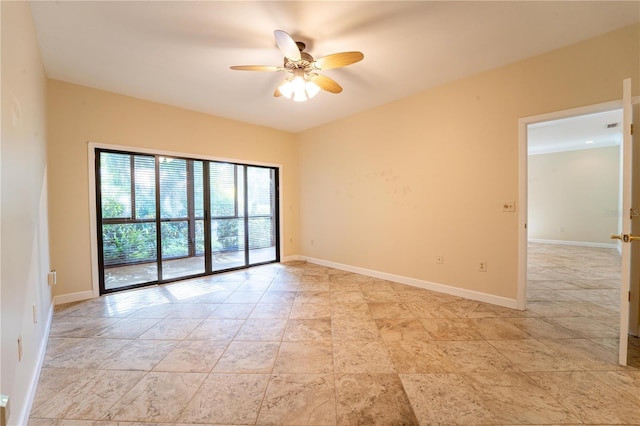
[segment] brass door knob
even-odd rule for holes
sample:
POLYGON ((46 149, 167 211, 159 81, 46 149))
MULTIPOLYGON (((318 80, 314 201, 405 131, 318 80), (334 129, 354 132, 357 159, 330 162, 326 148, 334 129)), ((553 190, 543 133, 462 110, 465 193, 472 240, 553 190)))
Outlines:
POLYGON ((611 234, 609 239, 616 239, 621 240, 624 242, 631 242, 635 241, 640 240, 640 236, 636 236, 629 234, 611 234))

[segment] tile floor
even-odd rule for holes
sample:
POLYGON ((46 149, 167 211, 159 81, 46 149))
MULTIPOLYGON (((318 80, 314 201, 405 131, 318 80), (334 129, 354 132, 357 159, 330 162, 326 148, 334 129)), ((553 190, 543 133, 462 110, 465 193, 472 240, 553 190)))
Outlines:
POLYGON ((508 424, 640 424, 640 369, 617 366, 616 254, 610 250, 540 245, 530 246, 529 310, 517 311, 306 263, 273 264, 237 272, 118 294, 56 308, 46 355, 30 419, 29 426, 83 426, 212 424, 356 425, 508 424))

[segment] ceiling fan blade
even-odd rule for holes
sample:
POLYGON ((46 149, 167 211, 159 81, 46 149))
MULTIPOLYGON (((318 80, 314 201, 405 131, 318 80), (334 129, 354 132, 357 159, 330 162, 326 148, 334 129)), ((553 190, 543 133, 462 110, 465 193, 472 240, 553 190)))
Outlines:
POLYGON ((336 94, 342 92, 342 87, 336 82, 330 78, 325 76, 316 74, 310 75, 310 80, 319 87, 324 90, 336 94))
POLYGON ((282 96, 282 94, 279 89, 279 85, 278 85, 275 90, 273 94, 274 97, 278 97, 282 96))
POLYGON ((353 52, 344 52, 332 54, 322 57, 316 60, 314 64, 315 68, 323 70, 332 69, 343 67, 361 61, 365 56, 360 52, 355 51, 353 52))
POLYGON ((281 67, 272 66, 256 65, 240 65, 238 66, 232 66, 229 68, 233 70, 256 71, 270 71, 268 72, 281 71, 285 69, 281 67))
POLYGON ((301 61, 301 56, 300 51, 297 45, 290 35, 284 31, 280 30, 275 30, 274 32, 276 43, 279 48, 285 57, 293 61, 301 61))

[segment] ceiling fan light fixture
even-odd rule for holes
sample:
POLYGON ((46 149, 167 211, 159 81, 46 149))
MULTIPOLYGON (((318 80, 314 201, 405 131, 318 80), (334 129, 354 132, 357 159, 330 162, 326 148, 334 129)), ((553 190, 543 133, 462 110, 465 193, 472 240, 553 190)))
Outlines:
POLYGON ((320 89, 316 84, 310 81, 302 75, 294 75, 284 80, 280 85, 278 91, 284 96, 296 102, 303 102, 313 98, 319 93, 320 89))

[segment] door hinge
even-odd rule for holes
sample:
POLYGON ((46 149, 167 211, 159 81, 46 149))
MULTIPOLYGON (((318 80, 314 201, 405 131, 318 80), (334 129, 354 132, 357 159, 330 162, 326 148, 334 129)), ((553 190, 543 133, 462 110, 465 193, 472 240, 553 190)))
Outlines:
POLYGON ((630 134, 633 135, 634 133, 634 127, 633 123, 631 123, 630 128, 630 134))
POLYGON ((631 302, 631 293, 629 290, 628 295, 628 301, 631 302))

